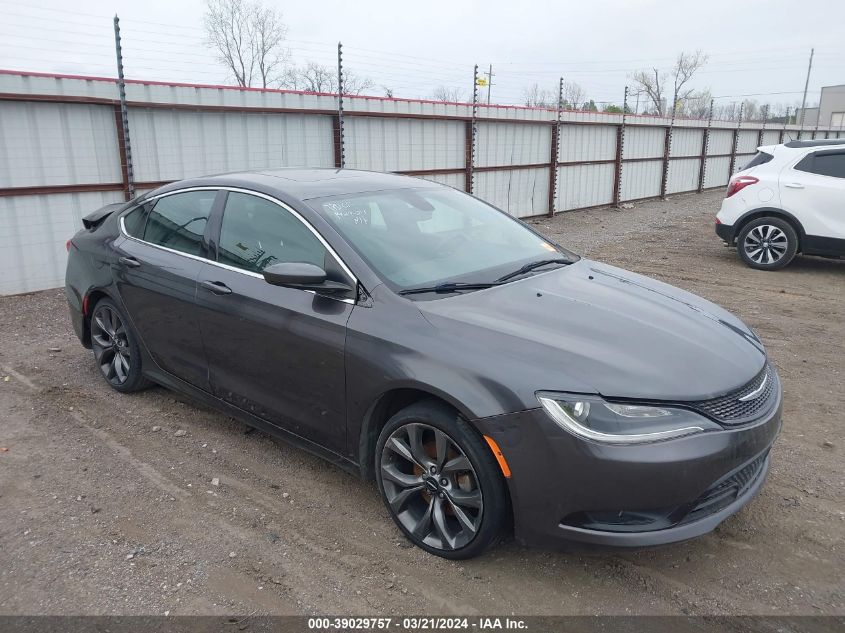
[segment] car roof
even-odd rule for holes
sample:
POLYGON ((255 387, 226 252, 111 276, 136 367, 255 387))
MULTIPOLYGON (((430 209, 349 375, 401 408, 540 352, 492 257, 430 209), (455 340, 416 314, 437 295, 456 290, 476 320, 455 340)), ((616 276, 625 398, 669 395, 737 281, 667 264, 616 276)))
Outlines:
POLYGON ((839 139, 825 139, 809 140, 811 139, 790 141, 784 144, 785 147, 792 148, 804 148, 821 147, 835 145, 845 145, 845 138, 841 138, 839 139))
POLYGON ((301 200, 338 195, 352 194, 376 191, 425 187, 443 187, 437 183, 403 175, 352 169, 330 168, 282 168, 278 169, 228 173, 190 179, 171 183, 151 193, 153 194, 191 187, 206 186, 220 186, 241 187, 270 193, 279 194, 301 200))

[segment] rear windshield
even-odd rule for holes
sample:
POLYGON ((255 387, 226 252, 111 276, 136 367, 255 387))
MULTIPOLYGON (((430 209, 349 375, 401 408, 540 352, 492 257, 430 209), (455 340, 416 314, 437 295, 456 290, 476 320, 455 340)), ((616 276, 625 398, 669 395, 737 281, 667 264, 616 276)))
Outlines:
POLYGON ((773 159, 773 155, 765 152, 758 152, 752 159, 749 163, 745 165, 742 169, 743 170, 749 169, 769 162, 773 159))

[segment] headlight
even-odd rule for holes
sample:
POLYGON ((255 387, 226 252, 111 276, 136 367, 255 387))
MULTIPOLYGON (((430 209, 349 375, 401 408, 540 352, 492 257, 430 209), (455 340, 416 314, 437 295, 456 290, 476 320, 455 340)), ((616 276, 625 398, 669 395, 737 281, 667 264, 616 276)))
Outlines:
POLYGON ((572 395, 548 392, 537 392, 537 398, 547 413, 559 426, 578 437, 603 443, 622 444, 647 443, 700 433, 709 430, 720 430, 720 426, 698 414, 684 409, 662 406, 624 404, 607 402, 596 396, 572 395))

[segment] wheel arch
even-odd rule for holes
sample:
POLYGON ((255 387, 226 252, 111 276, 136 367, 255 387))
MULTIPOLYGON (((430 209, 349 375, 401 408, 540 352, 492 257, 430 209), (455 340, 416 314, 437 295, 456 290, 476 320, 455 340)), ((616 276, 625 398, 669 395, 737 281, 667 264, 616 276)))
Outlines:
POLYGON ((91 288, 84 294, 82 305, 83 329, 83 344, 87 347, 91 347, 91 316, 95 307, 100 300, 107 298, 121 305, 121 303, 104 288, 91 288))
POLYGON ((373 480, 375 476, 374 459, 378 437, 383 427, 395 413, 414 403, 427 400, 444 405, 466 420, 473 429, 477 430, 472 422, 474 416, 458 401, 448 394, 424 385, 395 386, 379 395, 366 411, 362 420, 358 440, 358 460, 361 477, 366 480, 373 480))
POLYGON ((773 217, 781 219, 789 223, 796 232, 798 239, 798 248, 797 252, 801 252, 806 236, 803 226, 799 220, 792 214, 779 208, 771 207, 763 207, 751 210, 743 214, 737 221, 734 226, 733 240, 735 244, 741 231, 749 222, 762 217, 773 217))

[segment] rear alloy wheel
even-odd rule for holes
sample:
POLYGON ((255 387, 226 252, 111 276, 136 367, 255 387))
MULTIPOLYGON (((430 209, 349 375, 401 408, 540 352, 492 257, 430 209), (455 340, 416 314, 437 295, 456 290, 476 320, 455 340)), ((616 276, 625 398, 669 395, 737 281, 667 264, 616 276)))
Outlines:
POLYGON ((797 251, 798 243, 797 234, 791 225, 780 218, 766 217, 753 220, 740 231, 737 242, 740 257, 750 267, 763 270, 775 270, 786 266, 794 257, 797 251))
POLYGON ((480 554, 498 538, 506 518, 506 495, 504 482, 493 455, 475 431, 450 409, 435 402, 413 404, 392 417, 380 434, 377 450, 377 480, 385 503, 397 525, 414 544, 431 553, 447 558, 458 559, 469 558, 480 554))
POLYGON ((103 299, 96 305, 91 318, 91 342, 95 358, 102 374, 109 384, 115 389, 122 392, 136 391, 150 384, 141 374, 140 349, 127 321, 117 306, 110 299, 103 299))

